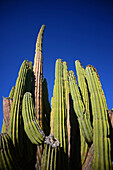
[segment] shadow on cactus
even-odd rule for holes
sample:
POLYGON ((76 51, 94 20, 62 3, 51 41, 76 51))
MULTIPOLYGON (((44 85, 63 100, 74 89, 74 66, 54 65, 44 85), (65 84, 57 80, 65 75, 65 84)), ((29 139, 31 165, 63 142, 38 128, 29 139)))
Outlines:
POLYGON ((113 112, 108 110, 106 101, 99 77, 98 73, 94 67, 90 65, 85 68, 81 65, 80 61, 76 60, 75 64, 77 75, 77 80, 73 71, 68 71, 67 64, 60 59, 56 59, 55 72, 55 78, 53 92, 53 96, 51 100, 51 108, 48 97, 47 80, 43 76, 43 36, 45 25, 42 25, 37 38, 35 55, 34 60, 34 65, 27 60, 24 60, 20 68, 15 86, 13 86, 8 98, 3 97, 3 116, 4 114, 2 130, 0 136, 0 169, 26 169, 30 170, 39 169, 47 170, 51 169, 65 169, 69 170, 74 169, 85 169, 89 170, 94 169, 112 169, 112 165, 111 152, 113 144, 112 133, 113 133, 112 126, 112 117, 113 112))

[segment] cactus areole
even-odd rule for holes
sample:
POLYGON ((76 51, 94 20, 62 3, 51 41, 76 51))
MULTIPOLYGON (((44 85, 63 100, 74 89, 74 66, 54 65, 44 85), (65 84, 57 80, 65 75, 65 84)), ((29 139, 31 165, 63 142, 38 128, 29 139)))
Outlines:
POLYGON ((53 90, 53 95, 51 99, 51 108, 48 97, 47 80, 43 76, 43 36, 45 28, 43 24, 37 37, 34 64, 26 59, 21 65, 15 85, 12 88, 8 97, 3 97, 3 121, 2 130, 0 136, 0 169, 9 170, 15 169, 20 170, 28 169, 29 170, 50 170, 62 169, 69 170, 73 169, 96 170, 111 170, 112 168, 113 154, 111 154, 113 144, 112 129, 113 125, 112 116, 112 110, 108 111, 106 99, 102 87, 97 71, 93 66, 89 65, 84 69, 79 60, 75 60, 75 65, 77 74, 77 78, 72 70, 68 70, 68 66, 66 62, 59 59, 56 60, 55 71, 55 78, 53 90))

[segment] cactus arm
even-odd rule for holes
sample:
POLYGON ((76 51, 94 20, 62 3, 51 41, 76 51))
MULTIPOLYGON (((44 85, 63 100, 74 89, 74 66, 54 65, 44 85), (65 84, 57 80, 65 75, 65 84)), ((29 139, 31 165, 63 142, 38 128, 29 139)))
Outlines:
POLYGON ((36 48, 34 62, 34 68, 33 68, 35 79, 35 95, 34 93, 35 97, 35 110, 37 119, 42 129, 42 111, 43 113, 42 106, 42 87, 43 71, 43 62, 42 49, 43 35, 45 27, 45 25, 42 25, 42 26, 38 35, 37 41, 36 44, 36 48))
MULTIPOLYGON (((27 72, 27 68, 26 67, 27 61, 25 60, 22 65, 20 69, 19 76, 17 79, 16 85, 15 88, 14 96, 13 99, 14 97, 13 103, 11 109, 10 119, 9 130, 9 134, 13 140, 14 144, 16 139, 16 132, 18 133, 18 120, 19 116, 18 115, 19 113, 20 99, 23 94, 23 90, 25 85, 25 80, 27 72), (23 69, 23 73, 22 71, 23 69), (15 130, 16 128, 16 131, 15 130)), ((18 135, 17 133, 17 137, 18 139, 18 135)))
POLYGON ((82 66, 79 60, 76 60, 75 63, 77 74, 78 81, 81 93, 83 100, 83 102, 85 106, 86 112, 86 116, 89 116, 90 119, 89 101, 88 88, 86 82, 86 75, 85 70, 82 66))
MULTIPOLYGON (((85 115, 87 120, 87 116, 89 120, 90 118, 90 114, 91 110, 89 102, 90 98, 89 100, 89 96, 88 92, 89 93, 87 84, 86 79, 86 75, 85 70, 78 59, 77 61, 76 59, 75 63, 77 75, 78 82, 80 90, 82 96, 83 102, 85 106, 86 112, 87 113, 85 115)), ((83 136, 81 131, 80 130, 81 138, 81 163, 83 164, 87 155, 89 148, 83 136)))
POLYGON ((35 117, 35 112, 33 102, 33 100, 31 96, 31 93, 27 92, 26 92, 23 98, 22 109, 22 113, 25 129, 25 130, 28 136, 32 143, 37 144, 37 145, 42 144, 43 140, 44 142, 44 137, 45 137, 42 133, 41 129, 38 123, 36 118, 35 117))
MULTIPOLYGON (((31 145, 30 141, 28 145, 27 143, 25 148, 23 144, 24 143, 25 143, 29 140, 26 135, 24 129, 22 114, 22 100, 23 96, 26 91, 26 88, 28 91, 28 86, 26 86, 26 82, 27 84, 29 80, 31 84, 31 75, 27 76, 29 72, 30 69, 32 73, 32 69, 31 66, 27 60, 24 60, 24 61, 21 66, 19 71, 18 76, 16 83, 15 88, 13 99, 13 102, 11 106, 10 117, 9 130, 9 134, 11 138, 16 149, 16 153, 17 151, 19 156, 19 161, 22 162, 22 158, 23 160, 25 150, 27 150, 27 147, 31 146, 33 148, 31 145)), ((29 158, 29 153, 28 156, 29 158)))
POLYGON ((43 32, 44 34, 45 25, 43 24, 38 35, 36 45, 36 52, 41 51, 42 53, 43 40, 43 32))
POLYGON ((61 59, 59 59, 56 61, 55 72, 55 83, 53 93, 52 103, 51 118, 51 134, 54 134, 55 138, 57 138, 60 142, 60 146, 64 148, 65 151, 63 152, 66 152, 66 146, 67 148, 66 139, 66 130, 65 128, 66 124, 65 119, 66 121, 66 105, 65 92, 64 79, 63 75, 63 71, 65 72, 63 67, 63 63, 62 63, 61 59))
POLYGON ((93 131, 94 137, 93 135, 94 151, 94 156, 93 167, 95 167, 96 165, 97 168, 102 167, 106 169, 111 169, 111 165, 110 148, 110 140, 108 136, 110 135, 108 122, 107 117, 107 112, 105 100, 105 97, 103 97, 103 90, 101 89, 102 87, 100 82, 99 77, 95 68, 91 66, 87 66, 86 68, 88 85, 89 87, 91 98, 92 109, 93 117, 93 125, 94 129, 93 131))
POLYGON ((73 71, 69 71, 69 82, 71 94, 74 104, 74 108, 75 112, 77 115, 80 127, 82 131, 84 137, 88 143, 91 143, 92 141, 92 129, 91 124, 89 119, 86 119, 85 113, 86 115, 86 110, 82 101, 79 90, 77 86, 76 78, 75 77, 73 71))

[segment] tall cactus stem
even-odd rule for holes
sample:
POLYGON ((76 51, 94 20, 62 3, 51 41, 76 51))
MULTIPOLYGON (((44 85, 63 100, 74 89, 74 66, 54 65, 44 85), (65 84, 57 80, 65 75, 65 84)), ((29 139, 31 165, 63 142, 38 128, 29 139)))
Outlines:
POLYGON ((85 114, 86 114, 86 110, 82 101, 80 93, 78 88, 76 79, 74 74, 73 71, 69 71, 69 82, 71 94, 74 104, 74 109, 76 114, 78 118, 79 124, 84 137, 89 144, 93 143, 92 142, 92 128, 91 124, 90 119, 87 118, 87 120, 85 114))
POLYGON ((93 120, 93 125, 94 129, 93 130, 93 139, 94 151, 93 168, 107 169, 111 169, 111 165, 110 148, 110 139, 109 137, 110 133, 108 121, 107 114, 107 110, 106 106, 107 106, 105 99, 105 98, 100 81, 98 74, 95 68, 91 66, 87 66, 86 69, 87 76, 87 80, 89 88, 91 99, 92 108, 93 120))
POLYGON ((34 62, 34 68, 33 68, 35 79, 35 95, 34 93, 35 97, 35 111, 37 119, 42 129, 42 111, 43 113, 42 106, 43 108, 42 103, 42 88, 43 72, 43 62, 42 49, 43 35, 45 27, 45 25, 42 25, 42 26, 38 35, 37 41, 36 44, 36 48, 34 62))

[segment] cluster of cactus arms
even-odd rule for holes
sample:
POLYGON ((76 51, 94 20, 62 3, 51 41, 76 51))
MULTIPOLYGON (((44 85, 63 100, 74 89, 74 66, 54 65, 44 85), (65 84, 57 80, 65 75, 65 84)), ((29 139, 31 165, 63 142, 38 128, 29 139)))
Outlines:
POLYGON ((72 70, 68 71, 67 64, 60 59, 56 59, 55 72, 55 78, 53 91, 53 95, 51 99, 51 107, 49 102, 48 95, 47 80, 43 76, 43 62, 42 49, 43 35, 45 26, 43 24, 37 37, 34 65, 26 59, 22 63, 15 86, 12 87, 9 97, 3 97, 3 121, 2 130, 0 136, 0 170, 21 170, 25 169, 32 170, 51 170, 62 169, 69 170, 73 169, 94 170, 112 170, 113 153, 112 155, 113 137, 112 138, 113 130, 113 110, 108 110, 106 101, 98 73, 93 66, 89 65, 85 68, 81 65, 80 61, 76 59, 75 63, 77 78, 72 70))

